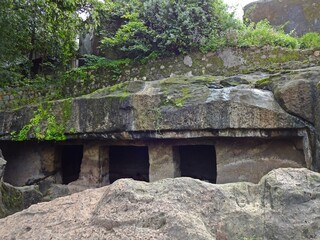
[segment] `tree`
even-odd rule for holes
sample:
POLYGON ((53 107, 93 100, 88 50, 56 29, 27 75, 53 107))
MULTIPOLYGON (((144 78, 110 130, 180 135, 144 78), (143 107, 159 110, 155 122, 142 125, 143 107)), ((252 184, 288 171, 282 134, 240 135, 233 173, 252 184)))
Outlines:
POLYGON ((143 57, 155 51, 163 54, 174 53, 179 54, 179 53, 201 48, 212 38, 219 37, 222 32, 231 26, 236 25, 236 21, 231 14, 227 12, 227 7, 222 0, 135 0, 131 1, 119 0, 112 1, 106 0, 108 4, 108 10, 102 13, 107 27, 99 32, 103 36, 102 45, 107 51, 111 49, 119 52, 129 57, 143 57))
POLYGON ((40 58, 44 61, 50 59, 54 61, 54 65, 65 66, 76 53, 76 37, 86 24, 92 23, 93 18, 97 16, 93 12, 101 3, 97 0, 2 0, 0 4, 0 37, 1 41, 0 48, 0 74, 7 74, 9 72, 21 73, 23 71, 28 74, 32 61, 36 58, 40 58), (85 20, 81 17, 81 13, 90 16, 85 20))

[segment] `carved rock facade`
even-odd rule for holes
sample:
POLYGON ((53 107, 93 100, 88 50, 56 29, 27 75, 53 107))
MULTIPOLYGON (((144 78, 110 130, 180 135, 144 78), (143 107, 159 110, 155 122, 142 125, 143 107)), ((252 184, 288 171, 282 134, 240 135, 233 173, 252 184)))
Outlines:
MULTIPOLYGON (((5 181, 15 186, 37 185, 45 201, 88 188, 107 185, 122 177, 152 182, 166 178, 191 177, 214 183, 225 183, 247 181, 256 183, 266 174, 273 169, 283 167, 308 168, 319 172, 319 100, 318 80, 320 75, 320 67, 297 64, 303 69, 297 70, 287 69, 277 73, 271 72, 256 72, 231 76, 177 76, 151 81, 133 80, 97 90, 89 95, 42 104, 41 109, 52 115, 59 126, 63 126, 66 141, 37 141, 36 137, 39 130, 44 134, 52 122, 52 118, 42 118, 38 125, 31 127, 26 140, 21 142, 12 140, 13 133, 19 133, 39 112, 39 106, 30 105, 16 110, 0 112, 0 146, 8 162, 4 176, 5 181)), ((191 59, 195 66, 198 61, 191 59)))

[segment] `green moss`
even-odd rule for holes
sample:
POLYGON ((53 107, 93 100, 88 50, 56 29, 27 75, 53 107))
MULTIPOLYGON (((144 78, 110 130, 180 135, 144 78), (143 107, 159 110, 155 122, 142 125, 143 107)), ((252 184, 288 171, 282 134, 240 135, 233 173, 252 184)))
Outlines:
POLYGON ((122 95, 122 94, 127 92, 128 82, 123 82, 121 83, 115 84, 111 86, 103 88, 100 89, 95 91, 92 93, 86 95, 85 97, 88 98, 104 96, 111 95, 122 95))
POLYGON ((162 105, 166 105, 166 106, 170 105, 178 107, 180 107, 184 106, 186 102, 191 96, 191 92, 189 87, 185 85, 183 86, 177 86, 173 87, 176 89, 173 91, 169 91, 167 87, 162 88, 162 92, 164 93, 164 98, 161 104, 162 105))
POLYGON ((160 106, 170 106, 181 107, 187 104, 187 102, 200 102, 205 100, 207 96, 208 92, 208 85, 213 82, 218 81, 222 77, 204 76, 196 76, 192 77, 182 76, 178 76, 169 78, 161 80, 160 81, 161 97, 161 101, 160 106))
POLYGON ((12 213, 22 209, 23 201, 21 192, 13 188, 9 188, 4 185, 1 185, 0 188, 2 198, 2 202, 5 208, 8 212, 7 214, 10 213, 12 213))
POLYGON ((140 110, 138 115, 134 118, 136 118, 135 124, 142 130, 155 130, 159 134, 162 127, 163 116, 162 118, 161 108, 157 106, 156 106, 146 109, 142 109, 140 110))
POLYGON ((204 75, 202 76, 194 76, 190 77, 186 76, 179 76, 167 78, 166 79, 160 80, 160 84, 164 85, 169 84, 184 84, 189 83, 187 84, 194 83, 201 83, 205 84, 206 83, 210 83, 218 80, 219 79, 215 76, 208 75, 204 75))
POLYGON ((130 93, 126 92, 122 92, 120 96, 120 101, 122 101, 127 98, 127 97, 131 95, 130 93))
POLYGON ((175 99, 173 99, 173 104, 178 107, 182 107, 185 103, 188 98, 190 98, 191 94, 190 96, 190 89, 187 87, 183 87, 181 90, 181 96, 175 99))
POLYGON ((273 55, 269 55, 269 57, 265 59, 267 63, 283 63, 293 61, 297 61, 300 59, 300 55, 297 51, 291 50, 293 51, 287 51, 281 54, 278 54, 277 50, 275 49, 272 50, 273 55))
POLYGON ((264 78, 262 79, 261 79, 255 82, 255 87, 258 88, 262 88, 270 85, 272 82, 270 78, 264 78))
POLYGON ((242 69, 240 72, 244 74, 248 74, 257 71, 265 71, 270 73, 274 73, 276 71, 280 71, 278 70, 283 69, 286 67, 290 68, 290 62, 300 62, 307 58, 299 50, 279 48, 280 47, 270 47, 270 49, 267 49, 262 52, 257 53, 255 52, 245 51, 243 55, 246 62, 247 67, 242 69))
POLYGON ((118 90, 121 90, 123 88, 124 84, 125 83, 118 83, 120 84, 116 84, 106 89, 106 93, 112 93, 118 90))

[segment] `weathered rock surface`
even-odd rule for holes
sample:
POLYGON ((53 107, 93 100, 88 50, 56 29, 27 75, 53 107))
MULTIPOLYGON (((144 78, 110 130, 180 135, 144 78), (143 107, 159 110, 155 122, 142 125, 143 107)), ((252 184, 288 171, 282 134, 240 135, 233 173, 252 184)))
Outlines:
MULTIPOLYGON (((279 137, 290 138, 294 137, 303 138, 305 159, 306 165, 301 165, 317 171, 320 169, 319 124, 319 113, 320 108, 317 100, 319 96, 318 85, 320 70, 319 66, 297 70, 287 70, 277 74, 258 72, 254 74, 238 75, 232 77, 216 76, 187 77, 179 76, 153 81, 132 81, 101 89, 90 94, 81 97, 53 102, 41 107, 50 111, 64 128, 65 134, 69 140, 103 140, 108 139, 129 140, 200 138, 239 137, 249 137, 266 138, 279 137)), ((11 140, 12 132, 18 132, 30 121, 38 107, 33 105, 14 111, 1 112, 0 117, 0 140, 11 140)), ((33 171, 33 167, 27 167, 21 179, 15 178, 13 174, 8 174, 13 178, 10 183, 22 186, 27 180, 44 178, 41 174, 33 171)), ((46 169, 46 173, 54 173, 50 164, 41 164, 40 170, 46 169)), ((34 127, 29 133, 28 139, 35 138, 34 127)), ((41 127, 46 128, 49 123, 44 119, 41 123, 41 127)), ((86 160, 85 164, 99 164, 96 159, 92 162, 86 160)), ((54 150, 51 155, 46 157, 54 162, 54 150)), ((39 161, 32 160, 32 165, 40 165, 39 161)), ((298 161, 294 161, 288 167, 294 167, 298 161)), ((41 157, 39 153, 35 153, 34 159, 41 157)), ((90 153, 85 159, 92 159, 90 153)), ((79 178, 87 178, 85 173, 79 178)), ((91 175, 99 176, 99 172, 91 175)), ((260 179, 261 175, 257 175, 256 179, 260 179)), ((280 161, 278 166, 283 166, 280 161)), ((282 157, 276 160, 281 161, 282 157)))
POLYGON ((7 183, 2 183, 0 186, 0 218, 2 218, 9 215, 27 208, 31 205, 40 202, 42 199, 42 195, 39 191, 38 186, 33 186, 15 187, 7 183))
POLYGON ((38 186, 33 186, 15 187, 7 183, 3 182, 3 178, 6 162, 3 157, 0 149, 0 219, 6 216, 22 210, 29 207, 32 204, 40 202, 42 198, 42 195, 39 191, 38 186))
MULTIPOLYGON (((276 100, 285 111, 304 120, 309 123, 313 140, 314 149, 313 151, 314 159, 320 159, 320 145, 319 141, 320 131, 320 90, 319 86, 320 75, 320 71, 319 67, 312 67, 312 68, 289 71, 286 73, 275 75, 264 81, 265 85, 262 87, 273 91, 276 100)), ((320 164, 318 160, 313 169, 319 169, 320 164)))
POLYGON ((7 87, 0 92, 0 111, 13 109, 27 105, 43 102, 49 99, 55 100, 81 96, 111 85, 117 82, 131 81, 138 80, 149 81, 158 80, 175 76, 193 76, 214 75, 231 76, 242 73, 251 73, 258 71, 275 72, 284 69, 297 69, 304 68, 320 64, 319 51, 309 50, 299 50, 280 48, 274 48, 267 46, 260 48, 256 47, 244 48, 230 48, 222 49, 216 52, 211 52, 204 54, 200 52, 193 52, 186 55, 174 56, 166 58, 158 58, 150 61, 145 64, 134 63, 120 67, 121 76, 105 68, 100 68, 90 73, 95 78, 66 79, 52 84, 48 84, 46 88, 42 88, 31 85, 18 86, 7 87))
POLYGON ((110 186, 71 195, 67 197, 59 198, 51 202, 34 205, 28 209, 0 220, 1 227, 0 232, 1 240, 18 239, 125 239, 197 239, 279 239, 283 240, 320 239, 320 174, 304 169, 279 169, 271 172, 262 179, 259 184, 242 183, 219 185, 215 185, 188 178, 167 179, 152 183, 139 182, 127 179, 119 180, 110 186))
POLYGON ((238 139, 225 139, 220 141, 216 144, 217 162, 217 183, 246 182, 258 183, 263 176, 273 169, 289 167, 296 168, 306 167, 303 149, 299 141, 292 139, 282 140, 276 139, 268 140, 254 139, 250 140, 238 139))
POLYGON ((5 168, 6 164, 6 162, 3 157, 2 154, 1 149, 0 151, 0 184, 1 184, 4 173, 5 168))
POLYGON ((302 70, 289 72, 273 78, 273 90, 276 99, 286 111, 303 119, 315 125, 317 121, 317 114, 319 102, 318 98, 319 92, 318 84, 320 80, 320 74, 319 67, 309 68, 307 71, 302 70))
MULTIPOLYGON (((118 88, 112 87, 113 92, 108 88, 99 90, 89 95, 77 98, 70 102, 69 118, 65 119, 63 115, 65 111, 64 107, 69 100, 55 102, 51 109, 66 126, 67 135, 72 129, 72 136, 79 137, 87 137, 91 134, 96 136, 104 134, 104 138, 111 133, 136 132, 147 131, 154 133, 161 131, 191 131, 207 129, 266 129, 297 129, 306 127, 303 122, 283 110, 277 102, 270 91, 256 89, 249 85, 240 85, 218 89, 210 87, 212 83, 218 83, 220 78, 205 76, 203 77, 175 77, 151 82, 135 81, 120 85, 118 88)), ((10 132, 18 131, 29 122, 35 107, 29 106, 17 111, 9 112, 3 112, 0 116, 0 131, 2 139, 11 138, 10 132)), ((134 138, 140 138, 137 134, 134 138)))
POLYGON ((281 25, 285 25, 285 31, 288 33, 292 31, 300 36, 308 32, 320 32, 320 24, 319 17, 320 5, 319 1, 315 0, 262 0, 251 3, 244 7, 245 17, 243 18, 250 20, 254 22, 258 22, 264 19, 268 19, 272 25, 278 26, 281 25))

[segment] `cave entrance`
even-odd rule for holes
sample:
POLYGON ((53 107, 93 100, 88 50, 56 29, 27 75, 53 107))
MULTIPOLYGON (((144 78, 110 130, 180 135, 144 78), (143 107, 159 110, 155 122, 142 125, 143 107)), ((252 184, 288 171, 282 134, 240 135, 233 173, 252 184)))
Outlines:
POLYGON ((149 162, 148 147, 142 146, 110 146, 109 151, 109 179, 111 184, 118 179, 123 178, 132 178, 136 180, 149 181, 149 162))
POLYGON ((217 174, 216 157, 215 147, 212 145, 188 145, 184 146, 179 146, 180 164, 181 177, 191 177, 193 178, 207 181, 211 183, 216 183, 217 174))
POLYGON ((63 184, 67 184, 74 181, 78 179, 79 177, 81 166, 83 155, 83 146, 81 145, 63 145, 65 146, 61 146, 60 154, 61 160, 61 166, 62 182, 63 184))

